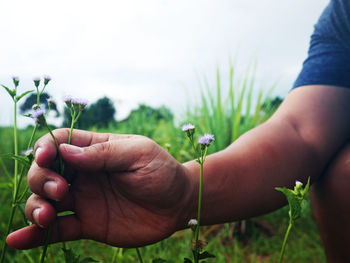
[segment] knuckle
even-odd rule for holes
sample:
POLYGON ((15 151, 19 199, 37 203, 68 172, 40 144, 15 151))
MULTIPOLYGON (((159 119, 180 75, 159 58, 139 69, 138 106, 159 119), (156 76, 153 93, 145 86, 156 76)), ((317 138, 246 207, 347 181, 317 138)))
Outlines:
POLYGON ((32 217, 32 213, 34 206, 35 208, 35 203, 38 198, 39 197, 35 194, 32 194, 28 199, 26 203, 25 210, 25 214, 28 219, 31 219, 32 217))

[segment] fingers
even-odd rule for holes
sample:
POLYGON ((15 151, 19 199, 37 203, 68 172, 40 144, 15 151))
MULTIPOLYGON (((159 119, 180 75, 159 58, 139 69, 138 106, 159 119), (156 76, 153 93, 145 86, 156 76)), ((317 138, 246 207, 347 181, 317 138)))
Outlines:
POLYGON ((87 147, 81 147, 65 144, 60 144, 60 151, 64 162, 79 170, 91 172, 98 171, 116 171, 135 170, 146 165, 147 163, 151 161, 153 157, 157 155, 161 149, 156 143, 149 139, 139 136, 141 137, 133 137, 132 139, 118 140, 112 140, 105 142, 97 143, 87 147))
MULTIPOLYGON (((33 225, 23 228, 12 233, 7 237, 6 241, 9 246, 13 248, 20 249, 28 249, 40 246, 44 244, 48 229, 44 229, 36 225, 33 225)), ((73 215, 59 217, 52 223, 52 231, 51 236, 50 243, 55 243, 59 242, 76 240, 82 238, 81 227, 80 221, 73 215)))
POLYGON ((59 201, 63 199, 66 195, 69 189, 68 185, 65 179, 53 171, 49 169, 45 168, 40 168, 35 161, 31 167, 28 173, 28 184, 32 192, 44 197, 54 200, 59 201))
POLYGON ((63 201, 54 203, 50 202, 35 194, 32 194, 27 201, 25 212, 27 218, 32 222, 43 228, 48 227, 56 218, 57 212, 66 211, 74 211, 74 200, 69 194, 63 201))
MULTIPOLYGON (((39 139, 36 143, 34 148, 35 158, 39 166, 44 167, 49 167, 52 163, 55 158, 56 158, 57 152, 55 143, 50 134, 46 134, 46 135, 39 139)), ((108 134, 99 134, 86 131, 78 130, 74 130, 73 135, 72 133, 71 143, 80 146, 85 146, 89 145, 94 141, 104 140, 108 140, 109 136, 108 134)), ((58 144, 65 143, 69 142, 68 141, 70 129, 58 129, 53 131, 53 133, 56 139, 58 144)))

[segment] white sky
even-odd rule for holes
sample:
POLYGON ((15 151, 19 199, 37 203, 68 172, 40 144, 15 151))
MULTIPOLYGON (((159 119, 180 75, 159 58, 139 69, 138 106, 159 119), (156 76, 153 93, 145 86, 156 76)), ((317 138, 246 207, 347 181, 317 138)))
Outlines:
MULTIPOLYGON (((125 117, 131 108, 136 107, 138 103, 146 103, 154 106, 167 105, 177 113, 181 112, 192 99, 188 98, 188 94, 198 94, 198 76, 207 76, 210 81, 214 80, 217 65, 225 73, 230 57, 238 56, 236 66, 243 71, 248 63, 258 59, 258 83, 267 88, 278 79, 283 77, 275 94, 285 96, 297 75, 305 58, 311 33, 314 24, 329 0, 295 0, 291 1, 269 0, 260 1, 256 0, 130 0, 126 1, 112 0, 63 0, 59 1, 45 0, 0 0, 0 83, 12 86, 11 76, 15 75, 21 78, 20 91, 32 89, 32 77, 48 74, 53 80, 47 91, 59 100, 65 95, 69 94, 86 98, 93 101, 105 95, 111 98, 116 104, 118 119, 125 117)), ((12 104, 7 94, 0 90, 0 125, 9 125, 12 120, 12 104)))

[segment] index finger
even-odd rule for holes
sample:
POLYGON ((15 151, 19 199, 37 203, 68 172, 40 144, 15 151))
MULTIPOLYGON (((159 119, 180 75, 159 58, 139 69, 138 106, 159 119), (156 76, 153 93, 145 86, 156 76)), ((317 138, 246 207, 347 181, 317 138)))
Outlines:
MULTIPOLYGON (((49 133, 39 139, 36 143, 34 149, 35 160, 39 167, 49 167, 55 159, 57 154, 56 146, 54 141, 49 133)), ((105 142, 111 139, 124 138, 130 137, 130 135, 117 135, 106 133, 98 133, 81 130, 75 129, 74 128, 71 139, 71 144, 81 147, 85 147, 94 144, 98 143, 105 142)), ((69 137, 70 129, 66 128, 58 129, 53 131, 53 135, 54 135, 57 141, 58 145, 63 143, 67 143, 69 137)))

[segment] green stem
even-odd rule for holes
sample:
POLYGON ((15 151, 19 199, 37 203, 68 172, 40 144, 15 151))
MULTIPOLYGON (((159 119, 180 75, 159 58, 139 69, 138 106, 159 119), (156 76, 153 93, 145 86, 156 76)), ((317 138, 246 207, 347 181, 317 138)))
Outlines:
MULTIPOLYGON (((18 160, 15 160, 14 165, 14 169, 13 190, 13 194, 12 203, 9 221, 7 226, 6 235, 6 237, 9 233, 12 226, 12 224, 16 208, 15 209, 16 197, 16 193, 18 192, 17 187, 18 189, 18 160)), ((14 100, 14 127, 13 131, 14 141, 14 153, 17 157, 18 153, 18 149, 17 132, 17 102, 18 101, 14 100)), ((3 263, 7 247, 6 241, 5 237, 2 246, 2 252, 0 262, 3 263)))
POLYGON ((206 156, 207 152, 207 148, 206 146, 203 150, 202 148, 200 155, 202 155, 198 158, 200 165, 200 182, 199 186, 198 203, 197 220, 197 224, 195 232, 195 250, 194 257, 195 263, 198 263, 199 261, 199 257, 200 251, 199 244, 198 240, 199 240, 200 227, 201 219, 201 211, 202 201, 203 181, 204 163, 206 156))
POLYGON ((286 232, 282 246, 280 254, 280 257, 278 263, 282 263, 282 261, 284 254, 287 241, 289 234, 293 224, 291 220, 290 221, 288 228, 286 232))
POLYGON ((48 229, 48 232, 45 240, 45 244, 44 245, 42 255, 41 253, 40 263, 44 263, 45 258, 46 256, 46 254, 48 247, 49 242, 51 238, 52 228, 52 224, 51 224, 48 229))
MULTIPOLYGON (((25 168, 26 167, 22 166, 21 171, 19 177, 17 191, 15 195, 15 201, 17 201, 18 194, 21 184, 24 174, 25 168)), ((30 148, 33 142, 36 131, 38 127, 38 125, 35 125, 35 126, 32 132, 27 148, 28 149, 30 148)))
POLYGON ((73 130, 74 124, 75 123, 73 119, 72 120, 70 129, 69 136, 67 144, 70 144, 71 143, 71 139, 73 130))
POLYGON ((39 91, 38 87, 36 87, 37 93, 37 106, 41 105, 40 104, 40 97, 41 93, 39 91))
POLYGON ((10 216, 7 227, 6 234, 5 234, 2 246, 2 251, 1 258, 0 262, 3 263, 4 261, 5 256, 7 248, 6 238, 5 237, 9 234, 11 229, 14 216, 16 208, 17 207, 13 204, 12 203, 10 214, 10 216))
POLYGON ((114 248, 114 251, 113 256, 111 262, 111 263, 115 263, 116 261, 119 248, 114 248))
POLYGON ((138 258, 140 263, 143 263, 142 257, 140 252, 139 248, 135 248, 137 253, 138 258))
MULTIPOLYGON (((13 199, 11 208, 9 221, 7 227, 6 236, 9 234, 12 227, 13 220, 14 216, 17 206, 18 196, 20 187, 24 172, 24 168, 23 165, 20 174, 20 176, 18 181, 18 185, 15 187, 13 199)), ((5 238, 3 241, 2 247, 2 251, 1 258, 0 262, 3 263, 7 248, 7 244, 5 238)), ((27 149, 28 148, 30 148, 33 142, 33 141, 38 125, 36 125, 33 130, 31 137, 29 141, 27 149)), ((23 196, 21 196, 20 200, 22 199, 24 195, 23 196)), ((24 191, 24 193, 25 195, 26 191, 24 191)), ((15 125, 16 127, 16 123, 15 121, 15 125)), ((17 178, 17 176, 14 177, 17 178)), ((17 181, 16 178, 15 181, 17 181)))
POLYGON ((199 242, 198 244, 199 237, 201 217, 201 213, 202 197, 203 178, 203 164, 202 160, 204 159, 201 159, 200 166, 200 181, 199 190, 198 203, 197 220, 197 224, 195 234, 195 258, 194 256, 195 263, 200 262, 198 261, 199 251, 199 242))
POLYGON ((59 167, 60 175, 63 175, 63 162, 61 154, 59 150, 59 146, 57 141, 51 130, 45 121, 45 125, 54 141, 55 145, 56 146, 59 160, 59 167))
MULTIPOLYGON (((45 121, 45 125, 50 134, 54 141, 57 151, 59 159, 59 167, 60 175, 62 175, 63 177, 64 169, 62 157, 59 150, 59 146, 57 141, 51 130, 45 121)), ((42 263, 44 262, 50 239, 51 239, 52 225, 52 223, 49 227, 42 253, 40 262, 42 263)))
MULTIPOLYGON (((14 153, 16 157, 18 154, 18 148, 17 131, 17 103, 15 100, 14 105, 14 132, 13 130, 14 138, 14 153)), ((15 201, 14 196, 15 198, 15 193, 17 192, 18 170, 18 160, 15 160, 14 169, 14 188, 13 197, 13 201, 15 201)))

